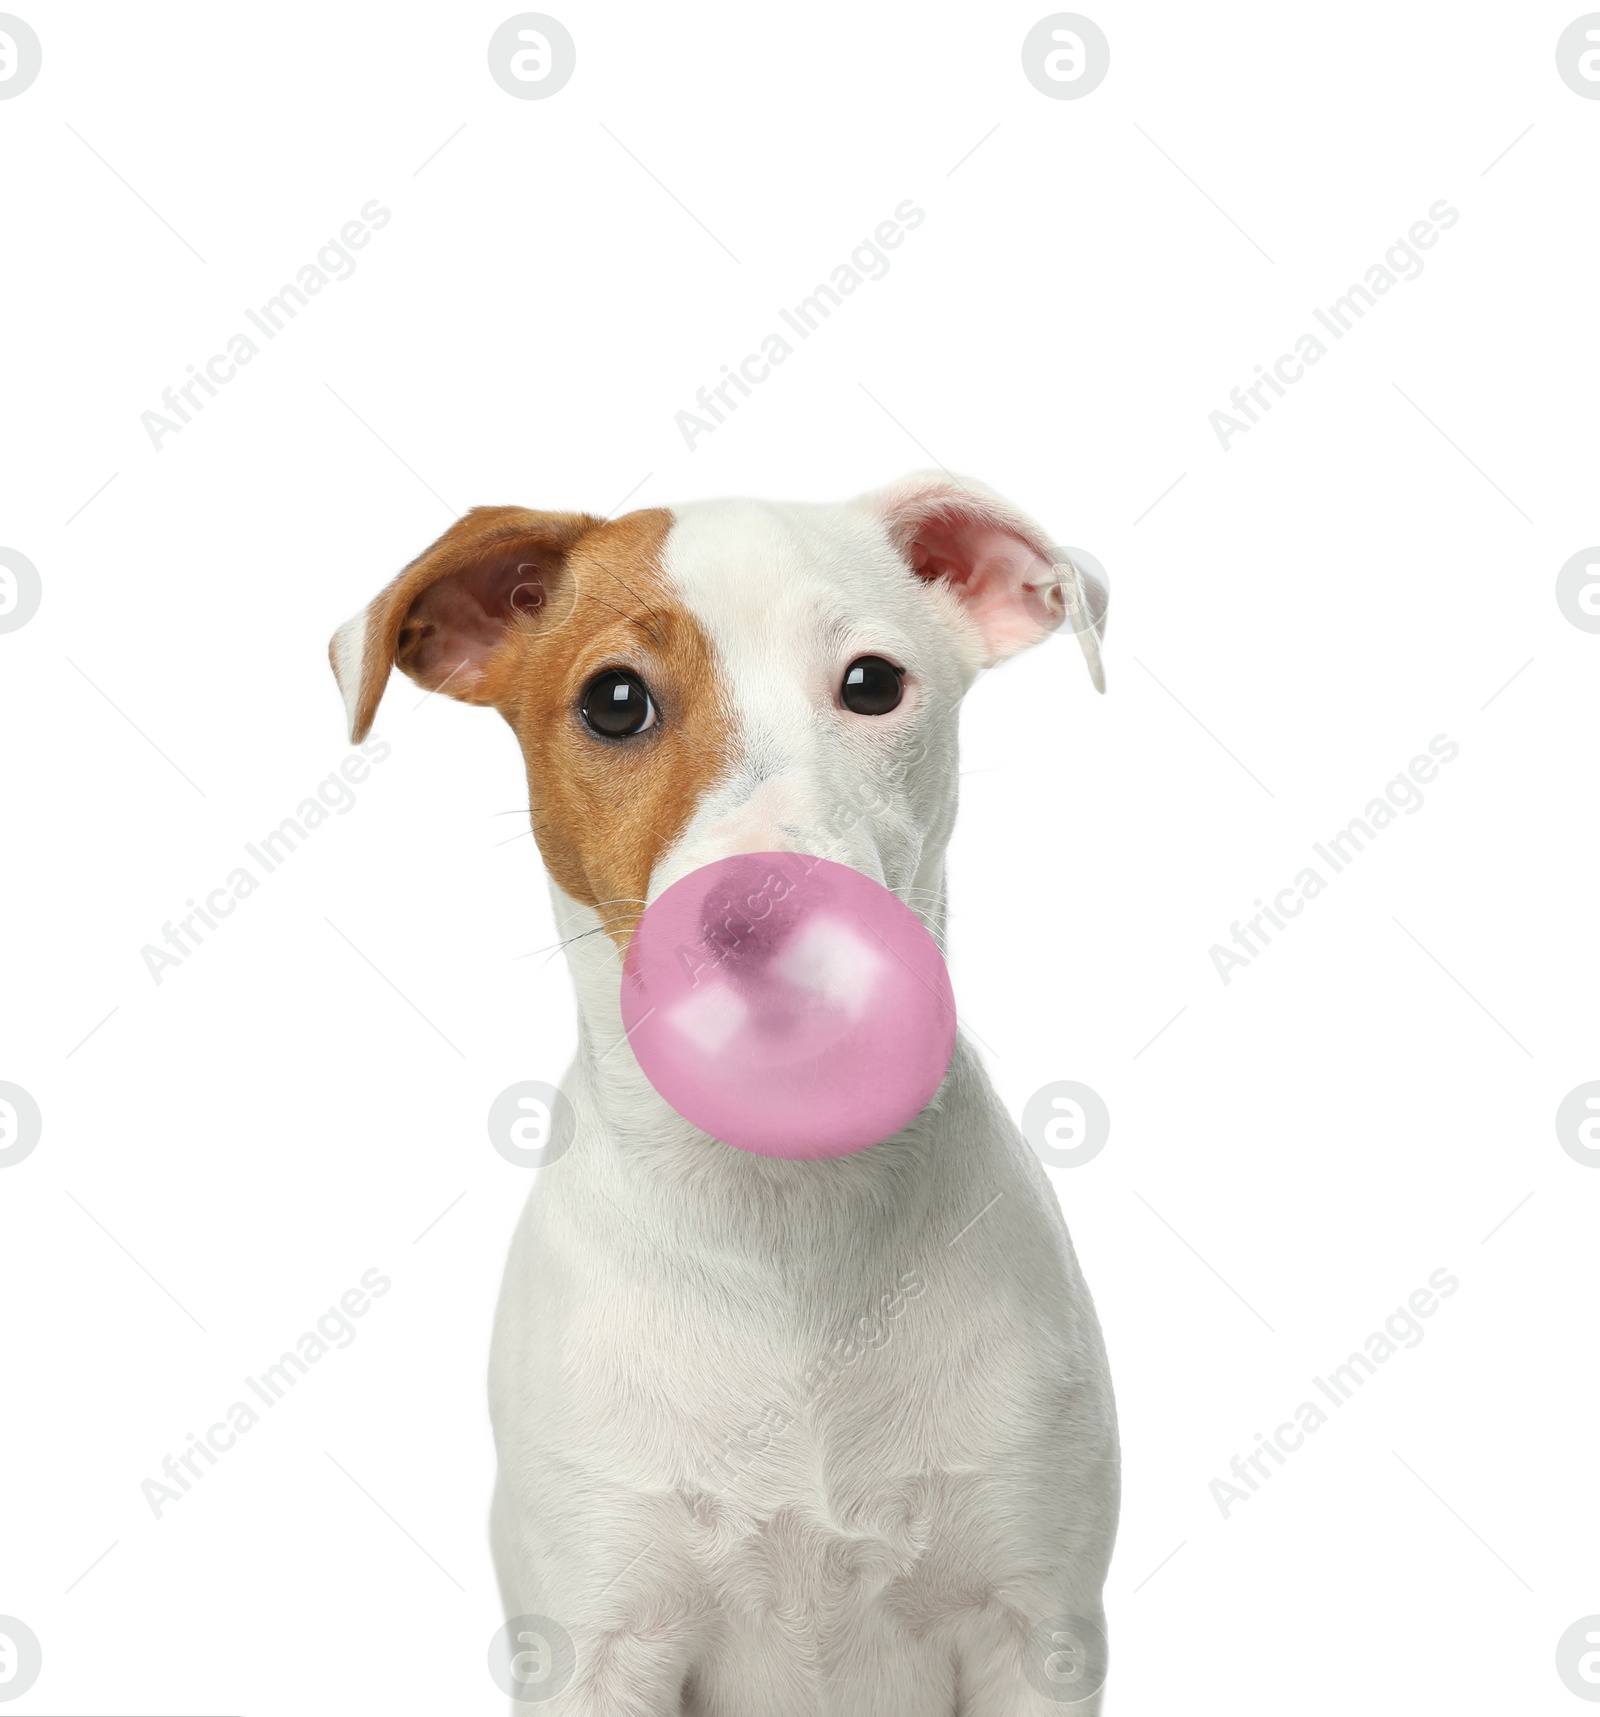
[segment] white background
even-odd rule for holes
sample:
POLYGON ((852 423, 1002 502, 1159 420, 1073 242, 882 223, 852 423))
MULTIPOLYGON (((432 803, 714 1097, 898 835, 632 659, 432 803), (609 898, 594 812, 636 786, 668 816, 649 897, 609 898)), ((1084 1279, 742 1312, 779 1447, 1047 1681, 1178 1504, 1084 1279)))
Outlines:
POLYGON ((1600 112, 1555 75, 1564 5, 1290 8, 1090 4, 1112 47, 1110 76, 1085 100, 1049 101, 1023 78, 1018 50, 1039 6, 556 7, 578 45, 577 75, 551 100, 514 101, 486 71, 501 7, 64 8, 25 0, 45 53, 38 83, 0 108, 5 336, 0 539, 39 567, 43 606, 0 644, 5 893, 0 1071, 41 1105, 43 1142, 0 1178, 1 1605, 43 1641, 44 1673, 19 1712, 499 1711, 484 1652, 500 1618, 485 1534, 492 1461, 482 1383, 497 1276, 529 1180, 490 1150, 483 1116, 510 1081, 561 1076, 573 1019, 509 729, 396 679, 377 724, 393 751, 337 815, 158 986, 140 955, 346 757, 327 635, 469 504, 609 510, 723 493, 839 498, 936 461, 989 482, 1110 571, 1109 695, 1094 696, 1072 641, 1052 641, 971 694, 952 884, 954 983, 1014 1113, 1047 1080, 1087 1081, 1111 1108, 1109 1147, 1055 1181, 1104 1323, 1123 1420, 1126 1504, 1109 1590, 1113 1712, 1576 1712, 1554 1669, 1557 1638, 1600 1605, 1595 1549, 1596 1218, 1600 1176, 1559 1149, 1553 1112, 1597 1057, 1594 678, 1600 643, 1557 609, 1556 569, 1597 539, 1594 189, 1600 112), (673 420, 909 196, 923 226, 725 425, 687 450, 673 420), (154 1518, 139 1489, 371 1266, 394 1288, 183 1500, 154 1518), (1231 1519, 1207 1489, 1441 1266, 1460 1292, 1231 1519), (289 327, 157 453, 139 420, 375 196, 393 219, 289 327), (1221 450, 1207 420, 1443 197, 1460 221, 1259 425, 1221 450), (1441 733, 1461 755, 1259 958, 1223 985, 1208 953, 1441 733))

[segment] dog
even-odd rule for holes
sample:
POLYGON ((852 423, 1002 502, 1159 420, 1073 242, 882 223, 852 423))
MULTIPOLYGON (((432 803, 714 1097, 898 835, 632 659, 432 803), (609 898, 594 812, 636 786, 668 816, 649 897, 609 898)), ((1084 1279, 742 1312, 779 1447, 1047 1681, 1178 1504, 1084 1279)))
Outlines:
POLYGON ((832 506, 714 500, 617 517, 481 506, 462 517, 334 637, 330 652, 355 743, 366 736, 394 664, 419 685, 502 713, 524 752, 531 814, 578 997, 580 1047, 564 1085, 572 1142, 538 1177, 510 1251, 491 1342, 490 1402, 499 1465, 490 1529, 510 1633, 514 1695, 578 1717, 1007 1717, 1099 1710, 1106 1655, 1102 1591, 1115 1533, 1120 1475, 1113 1395, 1099 1326, 1052 1188, 961 1033, 939 1092, 904 1130, 862 1152, 828 1161, 784 1161, 730 1148, 694 1128, 657 1096, 629 1049, 619 1007, 623 960, 638 915, 674 881, 731 854, 808 854, 851 866, 897 894, 943 940, 946 850, 957 812, 957 706, 978 674, 1072 620, 1098 690, 1106 593, 1031 521, 981 484, 937 471, 832 506))

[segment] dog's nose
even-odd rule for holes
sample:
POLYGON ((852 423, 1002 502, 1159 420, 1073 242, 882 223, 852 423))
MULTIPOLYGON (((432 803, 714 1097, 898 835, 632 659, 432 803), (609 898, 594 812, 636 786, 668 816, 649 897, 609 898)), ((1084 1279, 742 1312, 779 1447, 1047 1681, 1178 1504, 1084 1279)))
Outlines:
POLYGON ((702 940, 718 959, 748 971, 763 967, 797 923, 802 909, 800 898, 806 861, 798 855, 766 853, 734 856, 718 864, 715 884, 705 893, 701 908, 702 940))

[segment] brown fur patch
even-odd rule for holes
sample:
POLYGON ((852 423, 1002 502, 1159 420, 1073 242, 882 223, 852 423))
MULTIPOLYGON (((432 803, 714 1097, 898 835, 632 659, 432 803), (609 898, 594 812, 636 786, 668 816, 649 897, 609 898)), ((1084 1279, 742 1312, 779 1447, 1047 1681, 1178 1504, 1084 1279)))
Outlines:
POLYGON ((518 617, 507 643, 488 664, 481 696, 501 710, 518 735, 526 763, 535 834, 551 876, 569 896, 597 910, 618 945, 625 947, 657 861, 681 834, 702 794, 732 763, 732 722, 719 692, 719 676, 710 641, 667 583, 662 567, 662 547, 673 520, 670 511, 653 508, 593 527, 571 549, 546 617, 518 617), (577 711, 584 690, 598 674, 614 668, 633 671, 647 684, 659 714, 656 727, 638 737, 614 742, 593 735, 577 711))
MULTIPOLYGON (((535 836, 552 877, 569 896, 598 911, 618 946, 625 947, 657 861, 683 831, 700 797, 732 761, 732 720, 719 692, 717 667, 707 635, 671 589, 662 567, 662 548, 674 516, 665 509, 644 510, 613 521, 510 507, 481 507, 465 515, 399 575, 366 609, 352 722, 356 742, 368 732, 393 664, 430 690, 499 709, 517 734, 525 756, 535 836), (612 741, 596 736, 582 720, 578 706, 590 681, 609 669, 631 670, 645 682, 657 707, 657 725, 635 738, 612 741)), ((340 637, 329 652, 339 675, 340 637)))

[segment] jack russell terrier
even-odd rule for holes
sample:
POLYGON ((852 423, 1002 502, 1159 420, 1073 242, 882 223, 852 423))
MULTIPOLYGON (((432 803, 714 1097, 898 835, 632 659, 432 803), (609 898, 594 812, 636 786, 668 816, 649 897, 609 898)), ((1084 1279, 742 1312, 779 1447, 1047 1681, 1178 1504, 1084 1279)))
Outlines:
POLYGON ((509 1256, 491 1345, 490 1400, 499 1464, 491 1531, 508 1622, 514 1696, 577 1717, 1009 1717, 1099 1712, 1106 1653, 1102 1597, 1118 1508, 1118 1447, 1109 1371, 1093 1307, 1051 1186, 962 1035, 934 1100, 892 1138, 834 1161, 785 1161, 730 1148, 693 1127, 658 1097, 627 1046, 618 999, 629 934, 648 903, 695 868, 738 854, 796 852, 847 864, 900 896, 943 941, 945 852, 957 810, 957 706, 978 673, 1072 620, 1098 688, 1105 591, 1025 517, 982 485, 929 472, 839 506, 715 500, 616 518, 482 506, 459 520, 334 637, 330 653, 356 743, 367 734, 394 664, 421 686, 500 711, 524 750, 532 819, 578 995, 580 1046, 564 1086, 574 1126, 570 1148, 537 1178, 509 1256))

